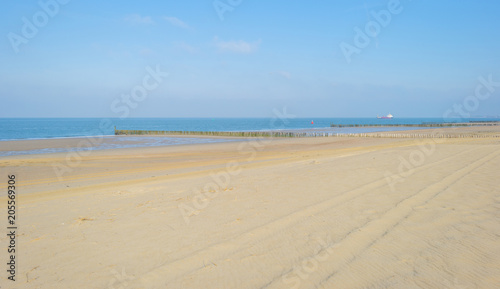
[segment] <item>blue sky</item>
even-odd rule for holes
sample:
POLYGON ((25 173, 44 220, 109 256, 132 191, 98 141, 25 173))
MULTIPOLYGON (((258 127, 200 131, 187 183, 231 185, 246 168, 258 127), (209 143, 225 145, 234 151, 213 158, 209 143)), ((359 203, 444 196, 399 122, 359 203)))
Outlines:
POLYGON ((127 117, 271 117, 273 109, 287 108, 288 112, 301 117, 368 117, 390 113, 400 117, 440 117, 455 105, 465 105, 471 115, 500 115, 500 86, 494 86, 489 96, 480 100, 471 98, 480 82, 478 77, 500 82, 500 20, 500 1, 367 0, 363 1, 267 1, 249 0, 157 1, 27 0, 6 2, 0 14, 2 40, 0 44, 0 98, 2 105, 0 117, 114 117, 125 116, 119 106, 128 105, 127 117), (129 105, 121 100, 122 95, 131 95, 136 87, 142 85, 149 68, 168 73, 162 82, 129 105), (357 49, 348 62, 341 48, 342 42, 357 49), (355 45, 356 27, 366 36, 363 47, 355 45), (375 15, 390 15, 390 20, 382 24, 375 15), (38 31, 28 31, 27 26, 33 25, 38 31), (40 3, 51 3, 45 11, 40 3))

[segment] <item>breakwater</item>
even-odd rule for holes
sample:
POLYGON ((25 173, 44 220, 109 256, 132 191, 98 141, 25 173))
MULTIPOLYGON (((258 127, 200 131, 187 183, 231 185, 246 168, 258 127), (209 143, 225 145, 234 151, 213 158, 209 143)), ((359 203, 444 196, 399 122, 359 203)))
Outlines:
POLYGON ((355 133, 316 132, 312 131, 306 132, 302 131, 298 132, 263 131, 234 132, 220 131, 158 131, 136 130, 115 130, 115 135, 137 135, 160 136, 212 136, 227 137, 244 137, 248 138, 253 137, 264 137, 287 138, 316 137, 361 137, 384 138, 500 138, 500 134, 470 133, 421 133, 401 132, 397 133, 393 132, 355 133))
POLYGON ((233 132, 229 131, 158 131, 136 130, 115 130, 115 135, 161 135, 184 136, 212 136, 235 137, 305 137, 305 133, 291 132, 260 131, 233 132))
POLYGON ((366 127, 418 127, 429 128, 452 127, 459 127, 482 126, 499 126, 500 122, 492 121, 472 121, 467 123, 433 123, 411 124, 334 124, 330 124, 330 127, 339 128, 350 128, 357 127, 355 128, 366 127))

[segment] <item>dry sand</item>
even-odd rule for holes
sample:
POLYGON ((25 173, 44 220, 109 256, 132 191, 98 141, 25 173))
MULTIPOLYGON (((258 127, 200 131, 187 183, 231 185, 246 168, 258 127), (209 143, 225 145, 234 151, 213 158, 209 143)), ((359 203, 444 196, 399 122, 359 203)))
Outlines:
MULTIPOLYGON (((8 174, 16 174, 18 189, 18 266, 15 283, 7 280, 6 265, 1 265, 0 288, 464 288, 498 288, 500 280, 500 192, 498 177, 500 162, 500 138, 430 140, 357 138, 312 138, 246 142, 95 151, 79 159, 64 153, 4 157, 0 159, 1 176, 0 213, 6 227, 6 187, 8 174)), ((6 264, 8 241, 6 233, 0 236, 0 262, 6 264)), ((23 141, 7 144, 14 147, 31 146, 23 141)))

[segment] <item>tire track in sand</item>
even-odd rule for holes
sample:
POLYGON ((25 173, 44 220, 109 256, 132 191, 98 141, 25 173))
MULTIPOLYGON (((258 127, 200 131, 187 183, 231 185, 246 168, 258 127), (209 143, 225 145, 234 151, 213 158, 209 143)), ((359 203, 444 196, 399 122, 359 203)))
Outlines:
MULTIPOLYGON (((429 186, 421 190, 417 193, 401 201, 392 209, 387 212, 380 218, 370 222, 366 225, 360 228, 355 228, 340 241, 328 247, 317 253, 317 255, 323 255, 328 254, 329 258, 325 262, 321 264, 321 269, 310 275, 307 280, 308 284, 315 284, 314 288, 330 288, 325 286, 325 283, 332 281, 336 274, 352 262, 361 254, 381 239, 400 223, 411 215, 415 207, 420 206, 428 202, 465 176, 499 155, 500 152, 492 152, 478 160, 455 172, 440 181, 429 186)), ((284 284, 282 278, 293 272, 293 267, 292 269, 276 277, 261 288, 278 288, 289 287, 284 284)), ((315 256, 309 256, 303 260, 312 258, 315 256)))
MULTIPOLYGON (((196 261, 203 260, 218 260, 249 248, 253 244, 258 243, 273 235, 287 227, 290 227, 303 220, 305 216, 316 214, 332 209, 373 190, 387 185, 387 179, 384 177, 380 179, 364 185, 356 189, 344 192, 330 199, 316 203, 298 210, 261 226, 250 230, 237 236, 230 241, 216 243, 194 252, 192 254, 170 262, 147 273, 138 278, 131 284, 131 288, 142 288, 141 284, 167 284, 172 280, 178 279, 179 277, 203 268, 205 266, 196 261), (193 267, 193 264, 200 264, 193 267)), ((456 157, 479 149, 472 149, 459 152, 453 155, 426 165, 415 168, 415 173, 431 168, 456 157)))

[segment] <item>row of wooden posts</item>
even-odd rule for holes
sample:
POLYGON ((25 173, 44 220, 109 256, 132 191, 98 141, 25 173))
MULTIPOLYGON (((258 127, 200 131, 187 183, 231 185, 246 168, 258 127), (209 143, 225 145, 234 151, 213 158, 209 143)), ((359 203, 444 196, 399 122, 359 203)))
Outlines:
POLYGON ((429 128, 436 127, 458 127, 481 126, 496 126, 500 125, 499 122, 473 122, 469 123, 433 123, 411 124, 334 124, 330 124, 330 127, 340 128, 347 127, 425 127, 429 128))
POLYGON ((135 130, 115 130, 115 135, 149 135, 190 136, 212 136, 235 137, 283 137, 287 138, 302 137, 361 137, 384 138, 492 138, 499 138, 500 135, 496 134, 485 134, 463 133, 446 134, 434 133, 387 133, 383 132, 375 133, 343 133, 321 132, 289 132, 267 131, 230 132, 228 131, 157 131, 135 130))

